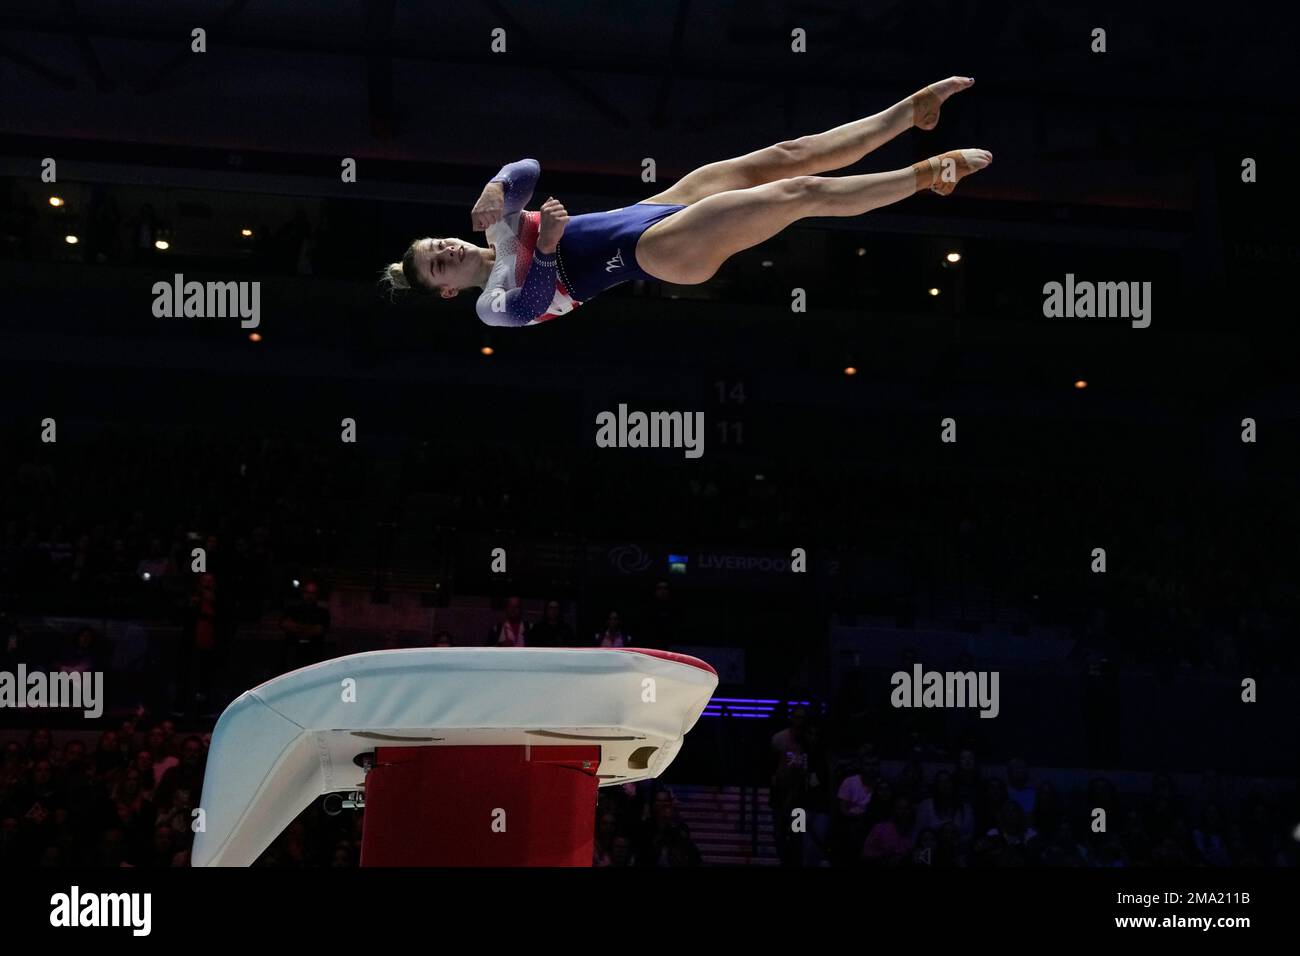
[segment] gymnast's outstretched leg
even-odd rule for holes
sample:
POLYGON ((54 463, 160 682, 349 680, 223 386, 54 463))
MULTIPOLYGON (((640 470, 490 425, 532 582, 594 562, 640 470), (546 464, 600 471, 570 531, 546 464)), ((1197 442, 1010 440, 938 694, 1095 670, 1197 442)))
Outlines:
POLYGON ((798 176, 819 174, 849 166, 913 126, 928 130, 937 126, 941 106, 951 96, 970 87, 974 82, 972 78, 955 76, 930 85, 882 112, 821 132, 778 143, 741 156, 708 164, 689 173, 667 190, 649 198, 643 202, 688 205, 721 192, 747 188, 798 176))
POLYGON ((681 284, 706 282, 731 255, 761 243, 799 219, 818 216, 853 217, 900 200, 927 188, 944 195, 950 194, 958 181, 992 163, 992 154, 980 149, 960 149, 936 156, 909 167, 889 172, 839 177, 798 176, 744 189, 732 190, 709 196, 655 223, 640 237, 634 254, 643 270, 664 281, 681 284))

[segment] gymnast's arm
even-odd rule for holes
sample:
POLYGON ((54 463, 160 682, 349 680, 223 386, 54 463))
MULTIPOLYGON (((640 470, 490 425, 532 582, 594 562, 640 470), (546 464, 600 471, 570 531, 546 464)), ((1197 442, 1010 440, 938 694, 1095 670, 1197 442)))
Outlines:
POLYGON ((556 257, 554 253, 547 255, 535 249, 524 284, 519 288, 506 291, 495 276, 491 277, 476 302, 476 312, 483 323, 493 326, 524 326, 547 312, 554 297, 556 285, 556 257))
POLYGON ((505 217, 521 211, 531 198, 540 175, 540 164, 534 159, 529 158, 505 165, 486 186, 471 212, 473 229, 482 231, 505 217))

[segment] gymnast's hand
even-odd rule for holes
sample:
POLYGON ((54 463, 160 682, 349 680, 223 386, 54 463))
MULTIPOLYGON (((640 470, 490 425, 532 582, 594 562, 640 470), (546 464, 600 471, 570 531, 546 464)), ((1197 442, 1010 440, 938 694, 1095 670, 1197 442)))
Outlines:
POLYGON ((536 248, 544 254, 549 255, 554 254, 565 229, 569 217, 565 208, 556 198, 550 196, 541 207, 539 236, 536 248))
POLYGON ((484 231, 492 225, 503 220, 504 202, 504 185, 499 182, 490 182, 485 187, 480 197, 471 211, 472 227, 475 231, 484 231))

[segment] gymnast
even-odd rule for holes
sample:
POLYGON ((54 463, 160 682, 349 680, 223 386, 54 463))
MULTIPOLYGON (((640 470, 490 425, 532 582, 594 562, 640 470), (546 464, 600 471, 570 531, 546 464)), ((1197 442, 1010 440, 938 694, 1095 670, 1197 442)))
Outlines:
POLYGON ((951 96, 972 86, 974 78, 954 76, 929 86, 880 113, 819 133, 780 143, 695 169, 668 189, 632 206, 570 217, 560 201, 549 197, 538 211, 525 211, 541 172, 537 160, 526 159, 506 165, 486 186, 471 212, 473 230, 486 232, 486 248, 455 238, 427 238, 414 241, 398 263, 388 265, 381 280, 391 289, 407 289, 451 299, 465 289, 480 288, 475 310, 482 321, 491 326, 526 326, 542 323, 573 310, 606 289, 629 280, 650 278, 686 285, 706 282, 731 255, 759 244, 801 218, 819 216, 851 217, 893 203, 926 188, 946 196, 959 180, 991 164, 992 154, 982 149, 957 149, 895 171, 838 177, 815 175, 848 166, 913 126, 930 131, 937 125, 941 106, 951 96))

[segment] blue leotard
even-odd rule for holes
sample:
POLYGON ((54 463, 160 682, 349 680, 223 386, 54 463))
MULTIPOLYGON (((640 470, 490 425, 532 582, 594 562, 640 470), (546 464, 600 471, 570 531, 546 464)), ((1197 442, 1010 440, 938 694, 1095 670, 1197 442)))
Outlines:
POLYGON ((653 278, 639 266, 635 254, 636 242, 650 225, 682 209, 684 205, 641 203, 613 210, 570 217, 553 257, 536 251, 541 214, 522 210, 532 195, 541 170, 536 160, 527 159, 506 165, 491 181, 504 184, 505 204, 503 219, 487 230, 487 238, 496 248, 496 260, 475 308, 482 322, 496 326, 520 326, 537 324, 562 315, 610 287, 632 279, 653 278))

